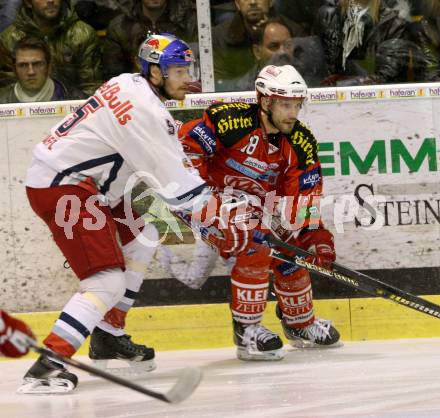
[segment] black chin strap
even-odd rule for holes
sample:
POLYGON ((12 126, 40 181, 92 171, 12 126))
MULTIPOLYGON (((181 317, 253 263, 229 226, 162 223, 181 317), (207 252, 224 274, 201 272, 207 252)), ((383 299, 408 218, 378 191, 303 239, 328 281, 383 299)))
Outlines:
POLYGON ((268 117, 268 121, 276 128, 278 129, 273 120, 272 116, 272 112, 270 109, 270 111, 266 113, 268 117))
POLYGON ((261 112, 265 113, 267 115, 269 123, 270 122, 276 129, 276 124, 275 126, 272 116, 272 109, 271 111, 272 103, 272 99, 270 99, 270 105, 267 111, 260 106, 261 112))
POLYGON ((172 100, 173 99, 166 91, 164 86, 164 82, 161 86, 159 86, 158 90, 161 95, 166 99, 168 100, 172 100))
POLYGON ((152 89, 158 96, 163 97, 167 100, 171 100, 172 98, 166 91, 164 85, 165 87, 165 78, 162 74, 162 84, 159 86, 155 86, 149 79, 149 77, 148 77, 143 74, 141 74, 143 78, 145 78, 149 84, 152 89))

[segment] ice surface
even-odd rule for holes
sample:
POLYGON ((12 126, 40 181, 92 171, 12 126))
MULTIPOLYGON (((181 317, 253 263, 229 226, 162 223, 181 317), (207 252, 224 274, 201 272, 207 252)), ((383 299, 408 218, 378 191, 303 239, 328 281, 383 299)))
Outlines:
MULTIPOLYGON (((178 405, 170 405, 79 371, 80 385, 71 395, 16 395, 15 391, 23 374, 31 364, 32 360, 0 361, 0 418, 114 418, 118 417, 197 418, 289 418, 304 417, 313 418, 324 417, 351 418, 372 417, 391 418, 440 417, 440 339, 410 340, 376 341, 346 343, 342 348, 305 350, 290 349, 285 359, 278 362, 243 362, 235 359, 235 348, 167 352, 157 353, 158 369, 136 382, 156 391, 166 391, 175 383, 178 370, 187 366, 198 366, 203 369, 204 378, 200 386, 190 398, 178 405)), ((89 361, 85 358, 79 357, 84 363, 89 361)))

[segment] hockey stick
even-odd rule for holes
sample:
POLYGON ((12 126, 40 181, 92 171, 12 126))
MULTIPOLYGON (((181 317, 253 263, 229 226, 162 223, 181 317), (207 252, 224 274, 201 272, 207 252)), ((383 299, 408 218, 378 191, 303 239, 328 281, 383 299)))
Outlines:
POLYGON ((30 348, 34 351, 48 357, 67 364, 120 385, 165 402, 173 404, 181 402, 191 395, 200 383, 202 377, 202 373, 200 369, 190 367, 183 369, 176 384, 166 393, 160 393, 146 388, 130 381, 106 372, 78 361, 61 355, 30 343, 30 348))
POLYGON ((332 270, 321 267, 307 261, 304 257, 315 256, 312 253, 293 245, 286 243, 270 234, 264 234, 256 233, 254 237, 256 242, 265 243, 295 252, 296 256, 290 256, 271 248, 270 256, 278 259, 296 264, 318 274, 323 277, 329 278, 348 286, 357 289, 374 296, 383 298, 434 317, 440 318, 440 306, 414 295, 367 275, 351 269, 334 262, 332 264, 332 270))

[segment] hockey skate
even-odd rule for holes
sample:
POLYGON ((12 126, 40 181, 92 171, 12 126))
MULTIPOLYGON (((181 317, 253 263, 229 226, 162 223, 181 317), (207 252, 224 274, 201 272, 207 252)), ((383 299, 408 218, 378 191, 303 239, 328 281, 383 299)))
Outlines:
POLYGON ((71 391, 77 386, 78 380, 77 376, 67 371, 67 370, 63 365, 44 356, 40 356, 38 359, 28 371, 25 375, 22 386, 17 391, 17 393, 24 394, 47 394, 66 393, 71 391))
POLYGON ((312 324, 304 328, 293 328, 288 326, 282 318, 282 313, 277 305, 276 313, 281 322, 284 334, 292 347, 301 348, 332 348, 339 347, 343 345, 341 341, 339 332, 331 325, 331 321, 322 319, 316 318, 312 324))
POLYGON ((234 342, 237 347, 237 358, 243 360, 261 360, 265 361, 280 360, 285 356, 285 352, 282 341, 279 336, 266 328, 260 324, 245 325, 233 320, 234 338, 234 342))
POLYGON ((138 344, 132 343, 130 335, 115 336, 96 327, 91 335, 89 351, 89 358, 93 360, 95 366, 103 370, 119 375, 133 376, 140 375, 155 369, 156 365, 154 361, 155 354, 154 349, 138 344), (114 360, 122 360, 128 363, 128 367, 114 367, 114 360))

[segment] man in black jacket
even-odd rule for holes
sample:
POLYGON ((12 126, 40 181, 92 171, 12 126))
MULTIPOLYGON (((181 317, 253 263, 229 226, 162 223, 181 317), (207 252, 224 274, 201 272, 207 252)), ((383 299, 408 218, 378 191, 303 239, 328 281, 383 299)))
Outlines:
POLYGON ((172 34, 190 43, 197 40, 197 23, 195 5, 192 0, 135 0, 132 8, 117 16, 111 21, 107 29, 107 35, 104 41, 103 54, 103 70, 105 79, 127 72, 138 72, 137 57, 140 44, 148 33, 160 34, 164 32, 172 34))
MULTIPOLYGON (((268 19, 276 16, 275 10, 272 6, 273 0, 235 0, 236 12, 232 18, 221 23, 213 28, 212 34, 214 58, 214 69, 216 85, 216 91, 224 91, 228 89, 229 81, 243 76, 257 63, 252 51, 252 45, 257 42, 257 38, 262 27, 268 19)), ((290 29, 293 37, 306 35, 305 30, 298 24, 285 17, 280 16, 281 21, 290 29)))

